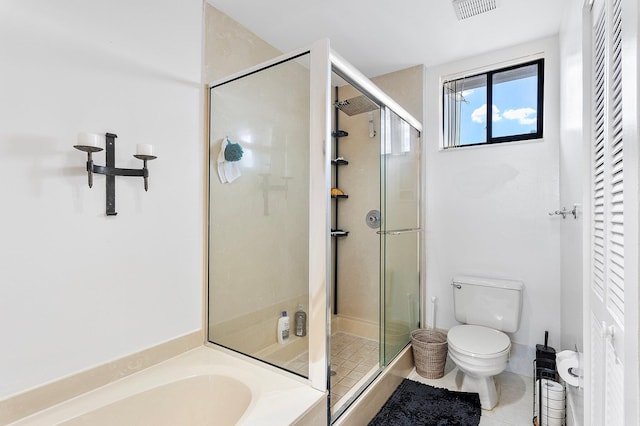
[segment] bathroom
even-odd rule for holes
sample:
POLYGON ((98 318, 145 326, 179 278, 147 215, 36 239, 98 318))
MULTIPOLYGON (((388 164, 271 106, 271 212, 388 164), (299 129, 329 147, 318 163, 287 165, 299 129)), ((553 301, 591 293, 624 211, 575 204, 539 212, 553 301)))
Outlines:
MULTIPOLYGON (((0 357, 0 399, 171 341, 164 358, 204 342, 205 213, 205 123, 203 82, 214 81, 282 53, 222 13, 203 12, 202 2, 115 2, 92 4, 8 1, 0 6, 2 39, 16 42, 1 44, 3 66, 0 143, 5 205, 2 228, 2 287, 0 305, 3 343, 0 357), (117 217, 105 219, 100 177, 92 190, 87 187, 83 156, 71 148, 79 131, 118 133, 118 163, 125 167, 139 167, 134 155, 136 143, 153 143, 159 158, 150 164, 149 192, 144 192, 138 179, 117 179, 117 217), (203 21, 207 13, 206 36, 218 39, 214 47, 203 42, 203 21), (204 47, 216 50, 204 54, 216 59, 203 63, 204 47)), ((522 279, 526 287, 523 324, 512 340, 517 344, 510 369, 528 372, 533 349, 549 329, 551 345, 559 349, 584 349, 582 300, 584 241, 582 217, 548 217, 548 212, 583 203, 584 170, 578 160, 583 155, 581 62, 582 58, 581 1, 567 1, 559 34, 445 63, 428 64, 415 80, 411 71, 383 76, 373 81, 424 123, 423 141, 438 140, 437 96, 439 76, 501 62, 529 53, 549 52, 547 67, 556 72, 547 79, 545 143, 527 143, 440 153, 437 143, 426 143, 426 224, 424 315, 429 326, 431 297, 437 297, 437 327, 454 326, 450 281, 456 273, 493 274, 522 279)), ((153 362, 141 358, 126 367, 133 370, 153 362)), ((630 297, 637 296, 637 280, 627 282, 630 297)))

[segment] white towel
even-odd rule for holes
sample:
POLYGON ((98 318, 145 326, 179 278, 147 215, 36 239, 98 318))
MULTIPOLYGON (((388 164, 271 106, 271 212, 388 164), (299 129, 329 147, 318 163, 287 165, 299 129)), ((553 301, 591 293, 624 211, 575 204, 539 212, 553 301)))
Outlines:
POLYGON ((225 160, 225 155, 224 155, 226 147, 230 142, 226 136, 222 141, 220 151, 217 160, 218 173, 221 183, 230 183, 241 176, 240 170, 236 163, 237 162, 230 162, 225 160))

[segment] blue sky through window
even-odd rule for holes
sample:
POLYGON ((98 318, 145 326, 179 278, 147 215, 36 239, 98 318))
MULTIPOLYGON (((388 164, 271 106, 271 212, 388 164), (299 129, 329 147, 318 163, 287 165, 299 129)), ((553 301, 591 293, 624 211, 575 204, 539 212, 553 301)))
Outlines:
POLYGON ((497 121, 494 113, 493 128, 493 137, 498 137, 521 134, 531 133, 535 133, 537 129, 537 76, 523 78, 495 84, 493 88, 493 105, 499 109, 497 121))
MULTIPOLYGON (((492 137, 497 137, 535 133, 537 129, 537 75, 529 76, 522 78, 494 78, 493 91, 492 121, 493 131, 492 137)), ((460 145, 468 145, 486 142, 487 98, 487 90, 486 85, 461 91, 460 128, 460 145)), ((496 73, 494 77, 498 77, 500 73, 496 73)))

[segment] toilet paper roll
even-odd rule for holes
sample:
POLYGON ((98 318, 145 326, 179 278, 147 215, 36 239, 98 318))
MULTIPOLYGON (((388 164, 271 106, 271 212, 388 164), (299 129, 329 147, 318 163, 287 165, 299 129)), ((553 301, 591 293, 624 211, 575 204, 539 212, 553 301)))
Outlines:
MULTIPOLYGON (((543 418, 564 420, 565 416, 565 412, 554 411, 552 412, 548 410, 546 411, 543 410, 542 415, 543 418)), ((533 412, 537 414, 539 414, 537 410, 533 412)), ((546 426, 547 422, 545 422, 542 424, 546 426)))
POLYGON ((564 419, 557 418, 553 418, 543 415, 542 418, 542 423, 540 424, 547 426, 563 426, 563 423, 564 419))
POLYGON ((572 386, 579 386, 580 382, 580 377, 576 373, 579 369, 579 362, 578 353, 573 351, 562 351, 557 356, 557 369, 560 376, 566 383, 572 386))
MULTIPOLYGON (((545 408, 553 410, 559 410, 564 412, 565 407, 565 403, 564 399, 552 399, 543 397, 543 409, 545 408)), ((536 413, 537 410, 539 399, 538 395, 536 394, 535 404, 534 404, 536 413)))
POLYGON ((543 400, 547 399, 564 400, 564 387, 559 383, 552 380, 546 379, 540 379, 536 381, 535 389, 536 395, 540 388, 538 383, 542 380, 542 386, 541 393, 543 400))
MULTIPOLYGON (((557 400, 547 399, 543 398, 542 405, 543 411, 548 411, 551 413, 561 413, 563 416, 565 409, 565 405, 563 400, 557 400)), ((537 412, 538 404, 538 399, 537 397, 534 406, 537 412)))

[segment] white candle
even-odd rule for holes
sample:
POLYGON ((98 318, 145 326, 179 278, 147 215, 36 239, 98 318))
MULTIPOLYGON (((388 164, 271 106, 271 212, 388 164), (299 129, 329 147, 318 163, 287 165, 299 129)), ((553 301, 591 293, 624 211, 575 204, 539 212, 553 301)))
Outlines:
POLYGON ((136 155, 144 155, 153 156, 153 145, 149 144, 137 144, 136 147, 136 155))
POLYGON ((77 142, 78 140, 78 145, 83 146, 89 146, 99 148, 101 147, 102 136, 98 134, 83 132, 78 134, 77 142))

